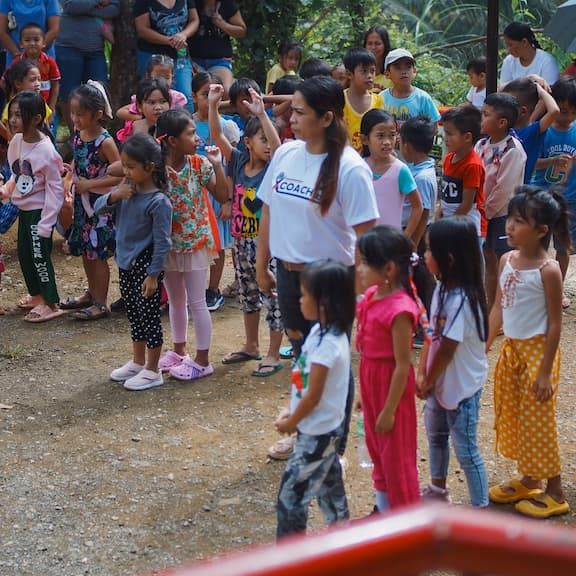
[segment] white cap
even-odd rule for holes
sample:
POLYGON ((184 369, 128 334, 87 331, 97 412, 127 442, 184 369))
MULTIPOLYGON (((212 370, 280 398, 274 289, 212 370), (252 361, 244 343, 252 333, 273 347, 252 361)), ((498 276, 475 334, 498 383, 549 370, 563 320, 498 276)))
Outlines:
POLYGON ((387 55, 385 59, 385 63, 384 67, 386 71, 390 65, 396 62, 401 59, 406 58, 411 60, 415 65, 415 59, 409 51, 405 49, 400 48, 396 49, 390 51, 387 55))

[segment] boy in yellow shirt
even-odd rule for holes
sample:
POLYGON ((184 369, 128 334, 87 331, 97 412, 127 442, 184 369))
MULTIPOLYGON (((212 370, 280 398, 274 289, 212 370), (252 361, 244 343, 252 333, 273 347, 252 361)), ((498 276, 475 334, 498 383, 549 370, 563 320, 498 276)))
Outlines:
POLYGON ((374 55, 366 49, 360 48, 351 48, 344 56, 343 63, 350 81, 349 88, 344 91, 345 99, 344 118, 351 146, 359 152, 363 151, 360 132, 360 126, 363 115, 368 111, 374 108, 383 108, 383 97, 371 92, 374 85, 374 79, 376 72, 376 61, 374 55))

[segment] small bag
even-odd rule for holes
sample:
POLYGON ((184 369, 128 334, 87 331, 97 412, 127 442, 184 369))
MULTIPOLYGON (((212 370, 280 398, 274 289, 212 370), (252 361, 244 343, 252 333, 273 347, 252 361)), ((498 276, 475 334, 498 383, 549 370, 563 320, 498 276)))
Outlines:
POLYGON ((0 203, 0 234, 5 234, 9 230, 16 220, 19 213, 19 209, 15 206, 11 200, 5 203, 0 203))

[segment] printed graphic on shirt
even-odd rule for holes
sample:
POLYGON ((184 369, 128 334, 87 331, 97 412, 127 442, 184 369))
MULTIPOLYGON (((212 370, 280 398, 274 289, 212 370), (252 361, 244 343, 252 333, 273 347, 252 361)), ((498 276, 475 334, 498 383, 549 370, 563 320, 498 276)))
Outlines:
POLYGON ((392 115, 395 119, 399 126, 404 122, 411 118, 410 107, 406 104, 398 105, 394 105, 387 103, 384 104, 384 109, 392 115))
POLYGON ((240 184, 235 185, 234 199, 232 209, 231 232, 234 237, 253 238, 258 237, 260 215, 263 204, 261 199, 257 198, 257 190, 253 187, 246 188, 240 184))
POLYGON ((313 192, 313 188, 305 184, 302 180, 289 178, 282 171, 276 178, 274 189, 278 193, 303 199, 308 200, 312 200, 313 192))
POLYGON ((450 176, 444 175, 442 179, 442 184, 441 197, 442 201, 448 204, 461 204, 463 199, 463 184, 462 180, 450 176))
POLYGON ((26 196, 32 192, 34 183, 34 178, 31 163, 27 160, 22 161, 22 164, 18 158, 12 165, 12 171, 16 178, 16 192, 21 196, 26 196))
POLYGON ((301 400, 303 393, 308 387, 309 382, 308 381, 309 376, 305 373, 306 361, 306 355, 303 351, 292 369, 291 376, 291 384, 295 387, 296 391, 296 397, 301 400))
POLYGON ((565 183, 574 167, 574 161, 576 158, 576 146, 568 143, 564 143, 551 146, 548 150, 548 157, 550 158, 564 155, 572 157, 573 161, 568 164, 568 170, 563 170, 561 166, 557 165, 552 165, 547 168, 544 177, 546 182, 552 185, 565 183))

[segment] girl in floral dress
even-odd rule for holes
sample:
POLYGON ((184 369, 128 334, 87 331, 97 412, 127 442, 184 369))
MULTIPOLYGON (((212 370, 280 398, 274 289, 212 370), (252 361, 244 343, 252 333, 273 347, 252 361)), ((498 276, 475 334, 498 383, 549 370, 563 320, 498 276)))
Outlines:
POLYGON ((169 314, 174 349, 166 353, 160 360, 159 369, 180 380, 192 380, 213 374, 213 368, 209 361, 209 351, 212 327, 210 315, 206 303, 205 288, 210 265, 220 248, 216 219, 209 200, 208 191, 221 203, 228 199, 228 190, 220 152, 217 147, 207 147, 205 158, 195 153, 199 141, 193 119, 185 109, 174 109, 163 113, 157 120, 156 134, 161 143, 166 160, 168 183, 168 195, 173 207, 172 238, 172 249, 166 262, 164 283, 170 303, 169 314), (193 360, 186 352, 187 342, 188 308, 192 312, 196 341, 196 354, 193 360))
POLYGON ((93 205, 98 197, 109 192, 111 187, 119 183, 120 179, 107 175, 107 167, 121 158, 113 138, 101 123, 105 116, 111 118, 112 114, 105 90, 101 84, 90 81, 75 90, 70 96, 70 106, 71 118, 76 128, 73 138, 74 170, 74 209, 73 222, 67 239, 71 255, 81 256, 88 284, 88 291, 80 297, 70 297, 60 307, 64 309, 75 309, 74 318, 81 320, 96 320, 108 316, 107 300, 110 276, 108 260, 115 253, 115 233, 113 217, 109 214, 95 215, 93 205))

